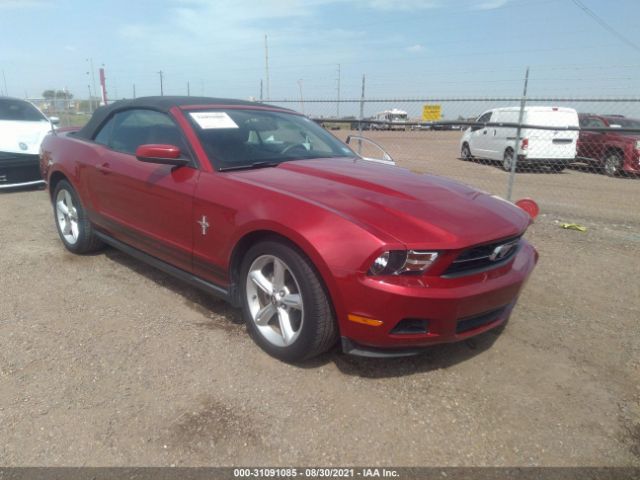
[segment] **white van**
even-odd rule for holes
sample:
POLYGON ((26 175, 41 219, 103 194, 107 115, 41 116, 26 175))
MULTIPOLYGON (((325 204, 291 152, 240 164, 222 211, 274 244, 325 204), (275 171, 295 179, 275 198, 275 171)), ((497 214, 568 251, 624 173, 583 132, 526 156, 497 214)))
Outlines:
MULTIPOLYGON (((518 147, 518 166, 529 166, 536 165, 547 166, 557 171, 561 171, 575 159, 576 155, 579 122, 576 110, 571 108, 538 106, 528 106, 524 108, 523 125, 548 126, 549 129, 522 128, 521 133, 521 141, 518 147), (575 127, 577 130, 564 130, 568 127, 575 127)), ((465 130, 460 145, 462 159, 478 158, 501 161, 504 170, 510 171, 513 163, 516 133, 516 127, 486 126, 477 125, 465 130)), ((518 123, 520 108, 516 106, 489 110, 481 115, 476 121, 483 124, 490 123, 518 123)))

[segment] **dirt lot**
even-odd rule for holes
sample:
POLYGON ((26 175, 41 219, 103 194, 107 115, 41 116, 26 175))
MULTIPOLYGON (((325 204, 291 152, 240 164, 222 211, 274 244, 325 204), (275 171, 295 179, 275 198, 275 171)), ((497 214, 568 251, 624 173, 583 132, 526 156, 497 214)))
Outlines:
MULTIPOLYGON (((246 335, 236 310, 116 251, 81 257, 66 252, 58 240, 48 199, 42 190, 0 194, 0 389, 0 463, 8 465, 476 465, 640 465, 640 221, 639 182, 572 170, 559 174, 519 174, 516 196, 531 195, 542 203, 543 214, 527 235, 540 251, 541 260, 503 334, 489 333, 463 344, 434 347, 419 357, 378 361, 347 357, 335 350, 305 365, 285 365, 263 354, 246 335), (585 233, 560 229, 556 221, 580 221, 590 229, 585 233)), ((456 161, 458 133, 394 133, 376 132, 375 136, 388 145, 402 165, 417 170, 450 175, 499 194, 506 190, 506 174, 496 167, 456 161)))

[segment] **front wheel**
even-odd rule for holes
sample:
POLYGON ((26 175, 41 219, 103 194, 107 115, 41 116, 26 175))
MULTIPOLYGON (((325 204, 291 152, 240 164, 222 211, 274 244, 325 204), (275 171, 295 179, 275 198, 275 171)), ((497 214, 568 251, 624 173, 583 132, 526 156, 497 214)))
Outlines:
POLYGON ((472 160, 472 156, 469 145, 466 143, 464 143, 461 149, 461 158, 466 161, 472 160))
POLYGON ((76 192, 70 184, 65 180, 61 180, 56 186, 53 196, 53 205, 56 224, 59 235, 65 247, 70 251, 77 254, 89 253, 100 249, 103 245, 101 241, 94 235, 93 227, 79 198, 76 192))
POLYGON ((329 349, 337 340, 337 329, 330 302, 319 277, 310 261, 296 249, 281 241, 271 240, 255 244, 246 254, 241 268, 243 313, 249 332, 259 346, 272 356, 285 361, 298 361, 318 355, 329 349))
POLYGON ((618 153, 612 152, 607 155, 604 162, 604 171, 608 176, 613 177, 619 175, 622 171, 622 158, 618 153))

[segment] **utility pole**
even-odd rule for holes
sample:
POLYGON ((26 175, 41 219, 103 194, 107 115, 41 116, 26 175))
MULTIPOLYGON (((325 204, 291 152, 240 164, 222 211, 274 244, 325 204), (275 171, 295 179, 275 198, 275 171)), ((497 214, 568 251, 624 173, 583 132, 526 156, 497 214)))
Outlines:
POLYGON ((93 112, 93 102, 92 98, 91 85, 87 85, 88 89, 89 96, 88 101, 89 113, 92 114, 93 112))
POLYGON ((160 84, 160 95, 162 96, 164 95, 163 90, 163 71, 161 70, 158 72, 157 73, 159 74, 160 84))
POLYGON ((337 75, 337 110, 336 117, 340 119, 340 99, 341 79, 341 66, 342 65, 338 64, 337 75))
POLYGON ((260 83, 260 91, 259 89, 260 95, 259 93, 260 102, 263 102, 263 81, 261 78, 260 83))
POLYGON ((190 96, 190 84, 188 80, 187 83, 187 96, 190 96))
POLYGON ((303 80, 301 79, 300 78, 297 82, 299 87, 300 95, 301 112, 304 116, 305 111, 304 110, 303 89, 303 80))
POLYGON ((133 99, 137 98, 136 97, 136 86, 134 82, 133 87, 133 99))
POLYGON ((527 67, 525 74, 523 92, 520 105, 517 129, 515 138, 513 155, 508 182, 508 187, 506 196, 506 200, 511 201, 515 177, 515 173, 517 168, 518 156, 520 149, 521 133, 524 116, 525 105, 527 100, 527 94, 529 75, 529 67, 527 67))
POLYGON ((5 72, 3 68, 2 72, 4 88, 4 95, 7 96, 8 96, 8 91, 6 79, 5 72))
POLYGON ((269 62, 268 43, 268 39, 266 33, 265 36, 265 67, 266 89, 266 98, 268 102, 270 99, 270 90, 269 67, 269 62))
MULTIPOLYGON (((360 107, 359 118, 360 122, 358 124, 358 128, 360 135, 362 132, 362 121, 364 117, 364 112, 365 90, 365 76, 363 73, 362 78, 361 96, 360 103, 360 107)), ((360 153, 361 143, 359 146, 359 152, 357 153, 360 153)))
POLYGON ((97 94, 97 89, 96 84, 95 75, 92 58, 88 58, 87 61, 89 64, 92 86, 94 94, 97 94))

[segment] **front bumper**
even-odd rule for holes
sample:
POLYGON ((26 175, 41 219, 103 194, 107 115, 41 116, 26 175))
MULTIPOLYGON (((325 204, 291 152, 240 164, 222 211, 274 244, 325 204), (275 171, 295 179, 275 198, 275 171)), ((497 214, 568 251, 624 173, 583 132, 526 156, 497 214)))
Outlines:
POLYGON ((41 176, 39 165, 39 157, 37 154, 33 155, 3 152, 0 152, 0 189, 4 189, 45 184, 41 176))
POLYGON ((625 159, 623 163, 623 170, 628 173, 635 174, 640 174, 640 151, 636 149, 633 149, 631 155, 625 155, 625 159))
POLYGON ((416 349, 434 344, 461 341, 489 330, 506 322, 526 281, 536 264, 538 257, 536 250, 523 239, 518 253, 505 265, 489 270, 455 278, 409 277, 404 278, 396 277, 392 284, 372 277, 344 279, 345 304, 347 311, 339 315, 341 334, 345 339, 343 344, 356 346, 356 350, 377 349, 389 349, 395 351, 399 349, 416 349), (426 325, 425 331, 418 333, 398 333, 398 326, 407 321, 420 320, 426 325), (349 321, 349 314, 381 321, 382 325, 374 326, 349 321))

